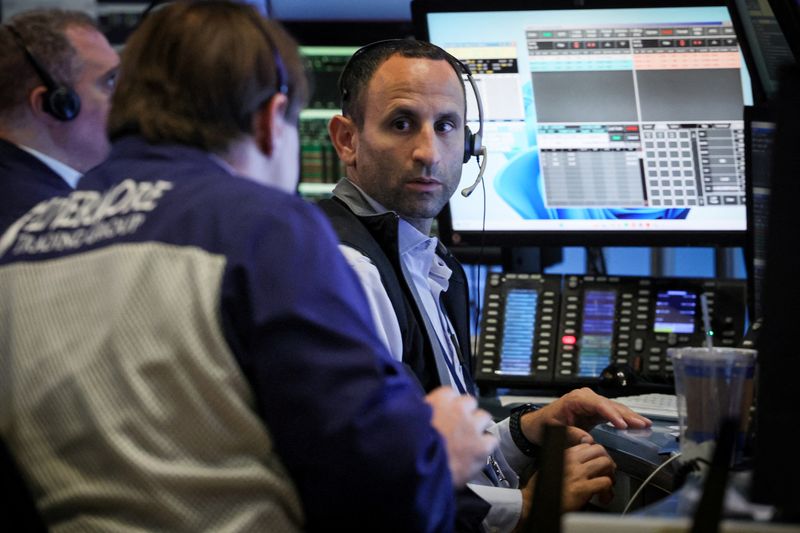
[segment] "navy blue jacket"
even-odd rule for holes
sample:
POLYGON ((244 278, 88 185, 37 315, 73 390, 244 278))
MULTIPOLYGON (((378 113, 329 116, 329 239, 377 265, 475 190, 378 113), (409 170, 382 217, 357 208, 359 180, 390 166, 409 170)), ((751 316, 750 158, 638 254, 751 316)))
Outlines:
POLYGON ((69 194, 73 189, 56 173, 34 156, 12 144, 0 138, 0 232, 12 222, 17 219, 39 202, 54 196, 69 194))

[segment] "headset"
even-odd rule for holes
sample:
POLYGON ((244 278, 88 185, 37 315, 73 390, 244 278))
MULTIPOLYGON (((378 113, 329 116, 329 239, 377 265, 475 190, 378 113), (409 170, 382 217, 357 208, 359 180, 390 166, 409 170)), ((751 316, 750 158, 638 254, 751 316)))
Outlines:
MULTIPOLYGON (((456 74, 463 80, 464 74, 475 96, 478 110, 479 126, 477 133, 473 133, 467 125, 465 125, 464 151, 462 163, 467 163, 471 157, 475 157, 479 160, 480 169, 475 181, 472 185, 461 190, 463 196, 468 197, 481 182, 486 166, 487 152, 482 143, 483 123, 484 123, 482 102, 478 88, 469 68, 466 64, 440 47, 431 43, 425 42, 425 44, 442 52, 450 61, 451 66, 456 65, 460 66, 461 72, 456 69, 456 74)), ((367 51, 380 47, 390 48, 392 44, 398 44, 404 42, 414 42, 407 39, 390 39, 373 42, 356 50, 345 65, 339 78, 338 85, 343 105, 349 96, 348 89, 343 86, 345 75, 355 61, 367 51)))
POLYGON ((80 96, 68 85, 57 83, 35 56, 27 45, 17 29, 9 25, 5 26, 44 84, 47 90, 43 98, 43 110, 58 120, 64 122, 73 120, 78 116, 81 106, 80 96))

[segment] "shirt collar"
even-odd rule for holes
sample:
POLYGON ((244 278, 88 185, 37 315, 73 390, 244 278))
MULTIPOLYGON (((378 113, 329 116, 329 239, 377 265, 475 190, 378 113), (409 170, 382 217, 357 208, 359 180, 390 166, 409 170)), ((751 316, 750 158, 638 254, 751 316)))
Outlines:
POLYGON ((82 174, 73 168, 33 148, 23 145, 18 145, 19 148, 29 153, 38 159, 58 175, 72 188, 76 188, 78 182, 82 175, 82 174))
POLYGON ((342 178, 334 188, 333 194, 342 201, 358 216, 380 215, 390 211, 373 199, 358 186, 347 178, 342 178))
POLYGON ((219 156, 213 153, 208 153, 209 158, 229 174, 233 176, 237 176, 240 175, 234 167, 229 163, 219 156))

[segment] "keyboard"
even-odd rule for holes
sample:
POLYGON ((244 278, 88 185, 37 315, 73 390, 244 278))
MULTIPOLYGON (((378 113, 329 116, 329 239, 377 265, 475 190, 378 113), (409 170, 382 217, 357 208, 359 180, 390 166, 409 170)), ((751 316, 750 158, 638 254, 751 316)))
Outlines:
MULTIPOLYGON (((677 422, 678 418, 677 409, 677 401, 675 395, 656 393, 649 393, 647 394, 613 398, 613 400, 627 406, 638 413, 649 418, 655 418, 660 420, 673 421, 677 422)), ((524 403, 532 403, 536 405, 545 405, 557 399, 556 397, 526 396, 500 396, 499 399, 502 406, 507 407, 524 403)))
POLYGON ((675 395, 656 393, 645 394, 614 398, 613 400, 626 406, 643 416, 663 420, 674 421, 678 421, 677 400, 675 395))

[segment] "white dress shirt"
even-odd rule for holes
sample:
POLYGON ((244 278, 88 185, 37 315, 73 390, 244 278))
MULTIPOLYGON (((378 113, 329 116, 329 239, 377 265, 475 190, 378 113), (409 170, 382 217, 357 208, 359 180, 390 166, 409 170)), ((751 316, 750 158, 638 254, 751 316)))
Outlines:
POLYGON ((73 189, 75 189, 79 180, 83 176, 80 172, 65 164, 35 149, 22 145, 17 145, 17 147, 29 153, 38 159, 57 174, 73 189))

